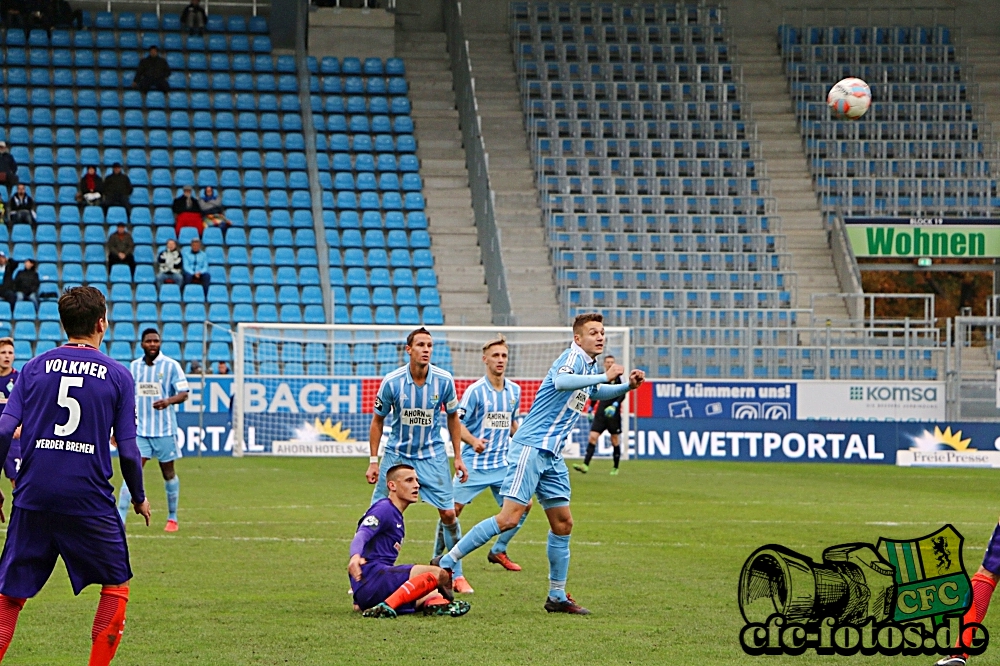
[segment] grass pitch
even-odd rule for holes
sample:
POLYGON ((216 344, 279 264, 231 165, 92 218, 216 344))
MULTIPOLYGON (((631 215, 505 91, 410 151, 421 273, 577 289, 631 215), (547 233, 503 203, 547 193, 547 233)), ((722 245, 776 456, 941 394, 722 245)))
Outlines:
MULTIPOLYGON (((361 459, 186 459, 177 463, 181 484, 180 533, 163 534, 165 495, 156 465, 148 466, 146 480, 155 520, 148 530, 132 515, 128 524, 134 579, 124 640, 115 664, 152 666, 291 664, 297 665, 430 663, 443 665, 586 664, 662 664, 839 663, 931 664, 928 657, 746 657, 739 648, 738 574, 746 556, 764 543, 778 543, 817 558, 825 547, 846 542, 919 537, 950 521, 966 536, 965 561, 970 574, 975 571, 997 516, 996 474, 988 470, 926 470, 876 466, 686 462, 626 462, 619 477, 609 477, 610 462, 598 462, 586 476, 573 472, 574 529, 569 591, 595 614, 585 617, 547 615, 542 608, 547 589, 546 520, 537 508, 510 546, 510 554, 525 570, 514 574, 487 563, 485 548, 465 559, 465 572, 475 589, 472 612, 461 619, 409 616, 393 621, 364 619, 351 611, 346 571, 349 543, 371 496, 361 459)), ((25 607, 5 664, 48 666, 85 663, 98 590, 92 587, 75 599, 61 563, 46 588, 25 607)), ((407 510, 407 538, 399 562, 427 562, 437 514, 425 504, 407 510)), ((483 494, 461 517, 465 529, 496 511, 492 499, 483 494)), ((990 664, 1000 645, 971 663, 990 664)))

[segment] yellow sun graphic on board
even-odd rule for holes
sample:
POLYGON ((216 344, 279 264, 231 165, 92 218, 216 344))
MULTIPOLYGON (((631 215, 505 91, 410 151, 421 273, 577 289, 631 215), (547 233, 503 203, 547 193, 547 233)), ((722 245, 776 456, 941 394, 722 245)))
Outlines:
POLYGON ((350 441, 350 430, 342 428, 340 421, 334 425, 329 417, 323 423, 317 418, 314 423, 315 429, 320 433, 328 436, 335 441, 342 442, 350 441))
POLYGON ((957 430, 953 434, 949 425, 943 432, 935 425, 934 437, 940 443, 948 446, 958 451, 962 451, 966 450, 971 442, 971 438, 962 440, 962 430, 957 430))

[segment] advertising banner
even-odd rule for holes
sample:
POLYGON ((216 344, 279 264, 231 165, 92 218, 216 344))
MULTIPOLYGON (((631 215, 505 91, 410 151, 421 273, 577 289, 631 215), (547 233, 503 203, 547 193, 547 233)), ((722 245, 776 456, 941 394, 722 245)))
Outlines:
POLYGON ((852 218, 844 218, 846 232, 853 251, 856 257, 948 257, 993 258, 1000 257, 1000 225, 996 219, 988 218, 852 218))
POLYGON ((944 382, 881 382, 819 381, 799 381, 797 385, 797 417, 801 419, 820 419, 898 421, 936 421, 946 419, 946 394, 944 382))

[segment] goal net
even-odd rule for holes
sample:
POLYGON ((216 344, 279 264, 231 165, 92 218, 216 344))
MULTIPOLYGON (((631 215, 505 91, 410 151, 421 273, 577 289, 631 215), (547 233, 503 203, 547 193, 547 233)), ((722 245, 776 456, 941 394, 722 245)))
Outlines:
MULTIPOLYGON (((403 348, 411 326, 299 325, 239 323, 234 338, 234 375, 232 417, 235 455, 260 454, 299 456, 369 456, 368 435, 373 405, 382 377, 409 361, 403 348)), ((547 371, 572 340, 571 328, 486 327, 427 326, 434 339, 432 363, 454 374, 459 399, 470 384, 485 374, 481 345, 501 332, 508 340, 509 358, 506 376, 522 387, 522 414, 526 414, 547 371)), ((629 370, 632 363, 628 328, 608 327, 605 350, 629 370)), ((590 423, 583 419, 564 452, 570 458, 585 451, 590 423)), ((597 455, 611 455, 606 434, 599 443, 597 455)), ((623 442, 627 442, 628 406, 627 399, 623 406, 623 442)))

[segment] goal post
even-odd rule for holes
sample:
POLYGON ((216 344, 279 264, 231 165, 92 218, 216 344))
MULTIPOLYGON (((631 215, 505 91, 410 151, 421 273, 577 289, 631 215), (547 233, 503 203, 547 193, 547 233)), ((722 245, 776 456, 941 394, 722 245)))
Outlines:
MULTIPOLYGON (((258 454, 301 456, 368 456, 368 434, 374 400, 382 377, 409 361, 404 352, 405 339, 415 326, 302 325, 239 323, 233 337, 234 376, 232 406, 233 455, 258 454)), ((426 326, 434 340, 432 363, 454 374, 459 398, 467 386, 485 374, 481 346, 500 332, 508 340, 509 356, 506 377, 522 386, 522 415, 527 413, 538 387, 554 361, 572 342, 571 327, 426 326)), ((628 327, 606 327, 605 354, 613 354, 629 373, 633 363, 628 327)), ((588 422, 583 420, 564 451, 569 458, 582 453, 588 437, 588 422)), ((629 420, 629 397, 622 404, 623 456, 627 451, 629 420)), ((442 431, 447 441, 447 430, 442 417, 442 431)))

